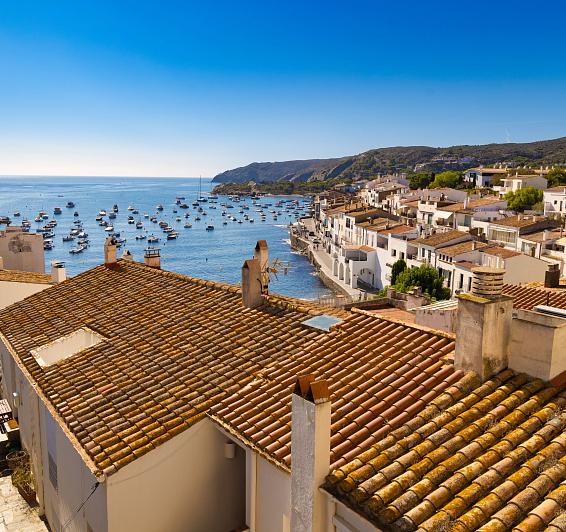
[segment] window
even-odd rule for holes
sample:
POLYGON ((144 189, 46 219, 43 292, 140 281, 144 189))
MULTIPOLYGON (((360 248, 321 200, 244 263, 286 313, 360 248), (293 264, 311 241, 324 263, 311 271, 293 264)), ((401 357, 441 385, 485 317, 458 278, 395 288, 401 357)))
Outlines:
POLYGON ((392 249, 391 254, 394 258, 396 256, 397 252, 397 250, 396 249, 392 249))
POLYGON ((472 284, 472 279, 470 276, 468 279, 468 292, 471 292, 472 284))
POLYGON ((400 253, 400 257, 403 261, 405 258, 405 253, 403 252, 400 253))

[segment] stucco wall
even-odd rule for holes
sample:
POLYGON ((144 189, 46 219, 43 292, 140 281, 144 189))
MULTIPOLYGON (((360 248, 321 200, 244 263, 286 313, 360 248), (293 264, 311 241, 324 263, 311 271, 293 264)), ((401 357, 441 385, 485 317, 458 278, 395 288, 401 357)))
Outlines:
POLYGON ((256 532, 289 532, 290 515, 290 506, 291 478, 289 474, 279 469, 261 457, 257 457, 257 487, 256 510, 256 532))
POLYGON ((33 233, 25 233, 18 227, 10 227, 0 233, 0 255, 3 259, 3 267, 7 269, 33 272, 44 273, 45 267, 43 243, 43 239, 42 235, 33 233))
POLYGON ((51 286, 52 285, 46 284, 22 283, 18 282, 0 281, 0 310, 27 297, 43 290, 51 286))
POLYGON ((542 260, 525 255, 514 256, 516 257, 507 258, 504 262, 505 272, 503 282, 509 284, 514 284, 535 281, 544 281, 546 272, 548 267, 548 263, 542 260))
POLYGON ((124 531, 149 532, 161 531, 174 532, 224 532, 243 526, 245 522, 245 452, 238 446, 235 459, 227 459, 224 455, 224 445, 227 440, 207 418, 124 467, 108 479, 108 510, 109 530, 116 532, 124 531))

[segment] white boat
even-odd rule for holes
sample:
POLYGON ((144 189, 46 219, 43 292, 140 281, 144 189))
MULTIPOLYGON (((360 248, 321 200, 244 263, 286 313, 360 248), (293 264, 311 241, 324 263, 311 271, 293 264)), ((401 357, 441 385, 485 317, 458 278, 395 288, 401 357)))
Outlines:
POLYGON ((108 225, 104 230, 107 232, 112 232, 114 231, 114 227, 112 225, 108 225))

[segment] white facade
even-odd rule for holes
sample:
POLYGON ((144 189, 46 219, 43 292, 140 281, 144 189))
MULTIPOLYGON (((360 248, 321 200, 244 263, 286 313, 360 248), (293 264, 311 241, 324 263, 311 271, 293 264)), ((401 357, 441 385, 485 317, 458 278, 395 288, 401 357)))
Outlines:
POLYGON ((554 188, 546 190, 543 193, 544 213, 545 215, 558 213, 562 215, 566 214, 566 187, 554 187, 554 188))
POLYGON ((545 190, 547 187, 547 179, 539 175, 525 176, 516 175, 514 176, 510 176, 502 179, 502 184, 499 190, 500 194, 503 195, 509 192, 515 192, 521 189, 528 188, 533 188, 541 190, 545 190))

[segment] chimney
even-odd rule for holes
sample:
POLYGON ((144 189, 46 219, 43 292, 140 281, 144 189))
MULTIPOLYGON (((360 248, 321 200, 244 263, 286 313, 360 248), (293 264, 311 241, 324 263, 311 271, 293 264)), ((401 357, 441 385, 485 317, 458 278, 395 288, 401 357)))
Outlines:
POLYGON ((503 277, 505 270, 485 267, 478 267, 473 269, 472 293, 458 294, 458 310, 456 321, 455 368, 467 371, 474 371, 484 382, 507 366, 507 353, 510 335, 513 306, 513 298, 502 295, 503 277))
POLYGON ((66 274, 65 263, 61 261, 51 261, 51 278, 53 283, 58 283, 63 282, 66 278, 66 274))
POLYGON ((116 254, 117 247, 114 237, 107 237, 104 244, 104 265, 109 266, 115 265, 117 261, 116 254))
POLYGON ((269 274, 268 269, 269 261, 268 246, 266 240, 258 240, 255 247, 254 252, 254 259, 258 259, 261 273, 262 294, 268 294, 269 274))
POLYGON ((144 263, 145 265, 156 269, 160 269, 160 248, 155 248, 149 247, 145 249, 144 258, 144 263))
POLYGON ((560 271, 559 264, 549 264, 546 272, 545 273, 544 288, 558 288, 560 284, 560 271))
POLYGON ((243 303, 246 308, 255 308, 260 306, 263 304, 262 275, 259 259, 254 258, 245 261, 243 265, 241 274, 242 278, 241 282, 243 303))
POLYGON ((325 499, 324 495, 320 492, 320 488, 329 472, 330 465, 331 404, 327 380, 315 381, 314 375, 306 375, 297 380, 292 396, 291 487, 291 518, 290 529, 294 532, 314 532, 327 529, 325 499))
POLYGON ((125 260, 128 260, 133 261, 133 256, 131 252, 127 249, 125 248, 122 254, 121 258, 125 260))
POLYGON ((512 320, 509 354, 509 367, 515 371, 526 373, 531 376, 546 381, 550 381, 566 371, 566 358, 564 354, 566 350, 566 311, 542 305, 534 307, 533 311, 516 309, 516 317, 512 320))

